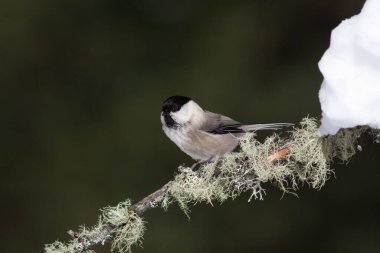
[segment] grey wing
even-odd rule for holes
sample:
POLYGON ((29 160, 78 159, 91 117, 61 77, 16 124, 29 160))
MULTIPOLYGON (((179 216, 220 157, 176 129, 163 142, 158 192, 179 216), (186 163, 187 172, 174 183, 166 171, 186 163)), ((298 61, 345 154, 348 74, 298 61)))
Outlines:
POLYGON ((205 111, 207 116, 207 120, 202 127, 201 130, 214 134, 238 133, 245 132, 239 127, 243 125, 241 123, 230 118, 226 116, 219 114, 207 111, 205 111))
POLYGON ((262 130, 277 130, 285 127, 289 127, 295 125, 291 123, 280 123, 258 124, 251 124, 249 125, 243 124, 228 117, 223 115, 210 112, 206 111, 206 116, 207 114, 208 119, 203 126, 201 130, 214 134, 238 133, 251 132, 262 130))
POLYGON ((240 128, 241 129, 245 132, 252 132, 260 130, 277 130, 285 127, 289 127, 295 125, 291 123, 270 123, 268 124, 257 124, 245 125, 241 125, 240 128))

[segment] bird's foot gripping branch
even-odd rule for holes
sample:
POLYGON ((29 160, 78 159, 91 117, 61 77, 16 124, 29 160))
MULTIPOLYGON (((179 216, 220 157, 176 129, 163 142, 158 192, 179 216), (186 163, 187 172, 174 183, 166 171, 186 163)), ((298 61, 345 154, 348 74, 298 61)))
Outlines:
POLYGON ((370 132, 375 138, 380 135, 380 131, 363 127, 341 130, 334 136, 318 137, 317 120, 310 118, 306 118, 301 121, 300 126, 288 132, 283 138, 276 134, 269 137, 262 143, 257 141, 252 134, 248 134, 240 140, 241 151, 227 154, 217 161, 203 165, 198 171, 184 170, 164 186, 135 204, 133 204, 128 200, 115 206, 102 209, 98 224, 92 228, 81 227, 78 232, 68 231, 72 238, 68 243, 55 242, 45 246, 45 253, 58 253, 91 252, 93 246, 110 241, 112 250, 116 250, 121 253, 130 252, 132 245, 140 245, 145 228, 145 223, 142 217, 147 210, 160 206, 165 209, 171 204, 177 202, 181 208, 188 215, 190 205, 202 202, 211 204, 235 198, 244 192, 251 192, 250 198, 262 199, 265 192, 261 185, 270 183, 278 187, 285 192, 295 192, 300 184, 308 183, 312 188, 320 189, 333 172, 330 165, 334 158, 345 163, 355 154, 357 139, 366 131, 370 132))

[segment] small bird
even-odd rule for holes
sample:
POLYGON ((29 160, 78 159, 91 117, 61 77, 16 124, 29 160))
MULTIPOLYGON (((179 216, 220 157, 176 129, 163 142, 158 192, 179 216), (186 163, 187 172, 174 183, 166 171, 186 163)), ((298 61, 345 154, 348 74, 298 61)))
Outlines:
POLYGON ((161 119, 163 131, 180 149, 199 163, 217 160, 220 157, 236 148, 239 143, 239 137, 248 132, 254 132, 260 130, 275 130, 293 125, 289 123, 255 124, 245 125, 226 116, 208 111, 203 109, 195 102, 190 98, 183 96, 172 96, 163 101, 161 112, 161 119))

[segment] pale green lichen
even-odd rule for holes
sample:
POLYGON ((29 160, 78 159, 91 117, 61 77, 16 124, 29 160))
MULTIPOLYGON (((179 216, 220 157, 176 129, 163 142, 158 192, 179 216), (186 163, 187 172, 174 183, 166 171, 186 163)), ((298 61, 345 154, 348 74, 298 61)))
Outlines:
MULTIPOLYGON (((250 173, 256 175, 258 180, 264 183, 268 182, 272 182, 279 186, 282 190, 287 191, 288 188, 296 188, 296 183, 294 179, 292 171, 290 167, 286 165, 286 162, 276 162, 274 164, 270 158, 273 153, 280 149, 284 146, 284 142, 275 134, 269 137, 262 143, 258 141, 250 134, 241 140, 241 147, 242 151, 247 157, 248 169, 250 173)), ((285 155, 284 159, 289 160, 285 155)))
POLYGON ((57 241, 56 241, 53 243, 45 245, 45 249, 44 247, 45 253, 74 253, 75 251, 75 246, 76 246, 74 241, 72 241, 69 243, 65 244, 61 242, 57 241))
POLYGON ((336 135, 327 137, 327 140, 332 149, 331 156, 339 160, 344 163, 348 163, 351 157, 356 154, 356 150, 357 145, 356 144, 358 139, 364 132, 368 130, 368 127, 364 126, 348 129, 343 129, 339 131, 336 135))
POLYGON ((217 199, 223 200, 227 198, 218 183, 219 179, 214 178, 214 166, 209 165, 203 166, 202 171, 197 172, 195 171, 189 170, 176 176, 173 182, 169 188, 168 193, 165 198, 163 202, 164 207, 167 206, 169 197, 174 197, 178 204, 184 211, 187 214, 189 210, 188 206, 191 201, 195 203, 204 201, 212 204, 212 200, 217 199))
POLYGON ((291 131, 290 151, 287 165, 292 171, 297 181, 309 183, 313 188, 320 189, 328 178, 331 173, 330 166, 331 156, 325 146, 324 138, 319 137, 317 121, 311 118, 304 118, 300 123, 300 128, 297 128, 291 131))
POLYGON ((103 209, 102 219, 103 223, 115 224, 121 228, 117 229, 114 236, 111 247, 111 251, 116 250, 121 253, 131 252, 131 247, 136 244, 141 246, 141 242, 145 229, 144 220, 134 212, 129 210, 131 204, 130 200, 126 200, 115 207, 107 207, 103 209))
POLYGON ((45 253, 74 253, 79 252, 90 253, 95 252, 87 248, 91 245, 100 243, 104 244, 105 240, 111 239, 111 234, 104 231, 104 227, 108 227, 108 225, 117 228, 112 235, 112 239, 111 251, 116 250, 120 253, 126 253, 131 252, 131 247, 134 245, 141 245, 141 241, 145 230, 144 220, 134 212, 129 210, 131 203, 129 199, 120 203, 114 207, 106 207, 102 209, 102 213, 99 218, 98 224, 92 228, 88 228, 81 226, 75 238, 66 244, 57 241, 51 244, 45 245, 45 253))

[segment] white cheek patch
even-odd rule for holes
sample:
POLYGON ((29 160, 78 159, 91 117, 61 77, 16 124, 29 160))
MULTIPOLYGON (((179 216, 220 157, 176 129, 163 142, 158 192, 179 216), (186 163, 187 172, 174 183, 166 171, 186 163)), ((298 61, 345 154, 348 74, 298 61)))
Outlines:
POLYGON ((178 123, 181 124, 187 123, 190 119, 192 114, 192 109, 191 102, 185 104, 180 110, 176 112, 172 112, 170 113, 172 118, 178 123))

